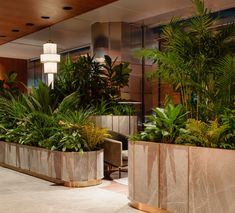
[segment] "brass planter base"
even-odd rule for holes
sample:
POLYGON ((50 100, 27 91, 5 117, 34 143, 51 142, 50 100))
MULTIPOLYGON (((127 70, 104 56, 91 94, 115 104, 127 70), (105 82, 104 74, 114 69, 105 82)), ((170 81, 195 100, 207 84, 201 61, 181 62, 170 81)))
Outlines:
POLYGON ((83 181, 76 181, 64 182, 64 186, 71 187, 86 187, 91 186, 98 185, 102 183, 102 180, 100 179, 93 179, 95 180, 83 181))
POLYGON ((152 207, 146 204, 131 200, 130 205, 135 208, 142 211, 150 213, 171 213, 173 212, 165 211, 167 210, 152 207))

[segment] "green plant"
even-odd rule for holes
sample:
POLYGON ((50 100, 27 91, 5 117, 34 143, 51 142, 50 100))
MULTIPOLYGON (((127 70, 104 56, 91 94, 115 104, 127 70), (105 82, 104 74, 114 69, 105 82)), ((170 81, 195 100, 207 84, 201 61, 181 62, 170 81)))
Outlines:
POLYGON ((12 94, 13 95, 18 95, 20 92, 19 88, 19 84, 23 85, 25 88, 25 85, 21 82, 17 81, 17 73, 12 71, 5 75, 4 79, 2 80, 0 80, 0 94, 1 96, 5 96, 8 97, 8 93, 12 94))
POLYGON ((101 65, 94 60, 94 57, 88 56, 83 56, 79 57, 76 61, 72 61, 68 56, 61 64, 61 67, 57 75, 57 79, 55 81, 55 91, 54 89, 55 96, 58 96, 60 100, 74 92, 78 93, 80 97, 80 103, 84 106, 90 105, 96 103, 102 96, 102 91, 104 87, 101 77, 101 65))
POLYGON ((221 116, 222 123, 224 127, 224 131, 222 135, 223 139, 223 144, 221 145, 224 149, 225 148, 235 149, 235 111, 234 109, 230 109, 226 108, 221 116))
POLYGON ((75 92, 79 94, 80 102, 79 102, 81 107, 94 106, 101 105, 104 99, 109 103, 120 99, 120 89, 128 85, 128 81, 131 70, 129 68, 129 63, 124 62, 122 63, 117 63, 117 58, 113 61, 109 56, 105 55, 105 63, 101 64, 95 61, 94 56, 87 55, 79 57, 76 61, 72 61, 69 57, 63 63, 62 61, 60 70, 58 73, 55 83, 54 96, 58 96, 60 101, 65 97, 75 92))
POLYGON ((108 101, 102 98, 100 102, 100 103, 95 106, 95 110, 97 115, 133 115, 135 114, 135 110, 134 106, 127 104, 121 104, 115 101, 108 101))
POLYGON ((34 146, 42 147, 53 150, 68 151, 90 151, 99 148, 98 146, 102 141, 107 131, 93 127, 88 118, 95 112, 92 108, 74 110, 78 107, 79 97, 77 91, 64 98, 57 108, 53 107, 51 92, 50 88, 41 82, 40 81, 39 88, 35 89, 29 94, 22 94, 16 98, 10 94, 8 98, 4 97, 0 97, 0 138, 7 141, 34 146))
POLYGON ((109 137, 108 130, 104 128, 98 128, 91 124, 89 125, 83 125, 79 128, 81 128, 81 133, 82 137, 84 140, 84 150, 90 151, 93 150, 98 149, 100 144, 103 143, 105 137, 109 137))
POLYGON ((117 65, 117 57, 113 62, 112 59, 107 55, 104 56, 105 60, 102 66, 103 67, 102 72, 102 77, 103 81, 105 84, 105 98, 108 100, 114 101, 119 99, 120 97, 120 91, 122 87, 128 86, 129 78, 131 70, 129 67, 129 63, 125 62, 119 63, 117 65))
POLYGON ((134 115, 135 113, 135 109, 132 105, 124 104, 117 104, 119 103, 115 104, 112 108, 112 114, 115 115, 134 115))
POLYGON ((195 16, 185 21, 173 20, 169 25, 165 26, 162 32, 163 41, 163 47, 164 51, 160 51, 156 49, 145 49, 140 51, 140 55, 152 59, 159 64, 159 68, 154 72, 152 76, 159 76, 165 81, 172 85, 175 90, 179 91, 183 105, 187 111, 190 111, 190 117, 206 121, 215 119, 222 112, 224 107, 233 105, 235 96, 235 91, 233 83, 235 79, 235 67, 234 58, 230 49, 231 43, 230 38, 235 34, 235 28, 233 23, 217 29, 214 26, 216 20, 204 6, 204 2, 200 0, 194 0, 196 11, 195 16))
POLYGON ((59 115, 60 120, 62 120, 72 124, 76 124, 83 125, 89 123, 90 123, 89 118, 93 115, 95 114, 95 110, 93 108, 89 108, 85 109, 81 108, 75 111, 68 110, 64 113, 60 114, 59 115))
POLYGON ((175 143, 178 144, 188 144, 206 147, 217 147, 222 148, 222 144, 223 144, 222 140, 222 136, 224 132, 225 128, 225 127, 219 124, 218 120, 215 120, 208 123, 201 121, 193 119, 189 119, 187 122, 186 126, 186 130, 182 131, 180 136, 176 139, 175 143))
POLYGON ((140 140, 157 141, 161 140, 161 142, 170 143, 174 143, 175 139, 177 138, 179 134, 181 129, 185 127, 186 122, 186 118, 187 112, 184 111, 182 105, 179 105, 175 106, 171 104, 167 104, 164 109, 157 108, 153 109, 153 115, 146 116, 146 118, 150 121, 145 124, 145 128, 143 132, 142 132, 138 135, 134 136, 134 139, 140 140))

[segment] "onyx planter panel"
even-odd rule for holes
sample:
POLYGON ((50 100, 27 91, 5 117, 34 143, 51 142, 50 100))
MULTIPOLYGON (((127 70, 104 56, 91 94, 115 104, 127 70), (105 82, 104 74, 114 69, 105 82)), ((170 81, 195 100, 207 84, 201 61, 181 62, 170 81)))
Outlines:
POLYGON ((129 141, 128 177, 129 185, 129 198, 133 207, 149 212, 161 212, 184 213, 235 213, 235 151, 219 149, 188 146, 137 141, 129 141))
POLYGON ((0 141, 0 165, 25 173, 57 183, 72 187, 79 187, 95 185, 100 184, 103 177, 103 150, 94 151, 81 153, 75 152, 66 152, 52 151, 40 148, 22 145, 13 143, 5 142, 0 141))

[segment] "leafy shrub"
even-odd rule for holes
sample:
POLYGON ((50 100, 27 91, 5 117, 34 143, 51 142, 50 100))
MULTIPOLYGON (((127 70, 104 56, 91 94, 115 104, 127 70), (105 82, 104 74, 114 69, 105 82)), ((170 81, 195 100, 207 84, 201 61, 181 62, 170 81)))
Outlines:
POLYGON ((138 139, 150 141, 156 141, 160 140, 163 142, 169 143, 173 143, 180 132, 180 129, 185 127, 186 119, 187 112, 184 111, 182 105, 179 105, 175 106, 171 104, 167 104, 164 110, 157 108, 153 109, 153 115, 146 116, 146 118, 150 121, 145 124, 145 128, 143 132, 142 132, 138 135, 134 136, 134 139, 138 139))

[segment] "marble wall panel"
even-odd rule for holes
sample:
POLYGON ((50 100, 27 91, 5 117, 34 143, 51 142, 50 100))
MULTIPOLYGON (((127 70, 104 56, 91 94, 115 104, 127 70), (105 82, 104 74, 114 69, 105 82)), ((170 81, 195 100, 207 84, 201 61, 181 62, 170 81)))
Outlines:
POLYGON ((51 164, 50 151, 45 149, 41 149, 40 151, 39 164, 39 170, 40 174, 50 177, 51 173, 51 164))
POLYGON ((119 116, 119 123, 118 121, 119 127, 119 132, 122 134, 126 135, 130 135, 130 116, 119 116))
POLYGON ((137 116, 130 116, 130 127, 129 134, 132 135, 136 133, 137 133, 137 124, 138 120, 137 122, 137 116))
POLYGON ((134 150, 135 142, 131 141, 129 141, 128 144, 128 197, 131 199, 135 198, 134 197, 134 187, 135 189, 134 180, 134 173, 133 175, 134 171, 134 150))
POLYGON ((70 182, 68 181, 73 181, 74 179, 74 153, 72 152, 67 152, 69 153, 63 152, 65 153, 61 153, 61 159, 62 157, 61 164, 62 162, 61 167, 61 176, 62 180, 66 181, 70 182))
POLYGON ((10 143, 6 142, 8 143, 5 143, 5 161, 4 159, 5 164, 16 167, 16 144, 10 143))
POLYGON ((30 146, 29 151, 29 160, 30 164, 29 162, 30 168, 28 169, 32 172, 39 173, 40 157, 40 152, 38 151, 39 150, 33 147, 31 148, 30 146))
POLYGON ((158 208, 159 196, 159 175, 158 171, 159 161, 159 144, 155 143, 143 142, 134 143, 133 148, 133 162, 129 162, 127 163, 132 164, 133 168, 133 185, 134 185, 132 194, 133 195, 132 199, 138 202, 144 203, 150 206, 158 208))
POLYGON ((189 162, 190 160, 189 183, 189 213, 234 213, 235 211, 235 151, 231 150, 214 149, 195 147, 190 147, 190 155, 189 162))
POLYGON ((102 121, 101 116, 93 116, 92 119, 92 121, 94 121, 97 127, 102 127, 102 121))
POLYGON ((5 143, 0 141, 0 163, 4 163, 5 159, 5 143))
POLYGON ((187 213, 188 211, 188 146, 173 145, 165 144, 160 144, 160 203, 159 207, 175 213, 187 213))
POLYGON ((88 152, 85 152, 79 155, 80 160, 79 158, 79 166, 78 164, 80 171, 81 169, 80 175, 81 173, 80 177, 80 180, 78 181, 87 181, 88 179, 88 169, 89 171, 88 166, 88 152))
POLYGON ((88 180, 91 179, 89 180, 96 179, 97 177, 97 153, 95 152, 90 152, 86 153, 88 154, 88 159, 87 164, 88 164, 87 168, 88 174, 88 180))
POLYGON ((85 166, 87 169, 87 166, 81 165, 85 163, 86 165, 88 163, 83 161, 81 156, 82 156, 84 157, 84 153, 75 153, 74 158, 74 181, 81 181, 81 178, 83 174, 82 173, 86 172, 83 170, 85 166))
POLYGON ((119 126, 120 128, 119 120, 119 116, 113 116, 112 119, 112 129, 109 129, 116 132, 120 132, 119 126))
POLYGON ((52 151, 49 153, 49 157, 51 162, 51 170, 50 168, 51 173, 51 177, 58 179, 61 179, 62 175, 62 157, 61 152, 56 151, 52 151))
POLYGON ((25 170, 29 170, 30 168, 29 154, 29 150, 27 146, 18 145, 17 148, 16 153, 17 167, 25 170))
POLYGON ((107 115, 103 116, 95 116, 91 118, 96 124, 97 127, 106 128, 113 131, 118 132, 125 135, 129 135, 133 134, 137 132, 137 116, 116 116, 107 115))
POLYGON ((110 130, 112 130, 113 126, 113 123, 112 116, 107 115, 105 116, 101 116, 101 126, 99 127, 104 128, 106 128, 110 130))
POLYGON ((96 171, 97 173, 96 175, 97 179, 102 179, 104 176, 104 154, 103 150, 98 150, 96 154, 97 154, 97 165, 96 169, 97 167, 96 171))

